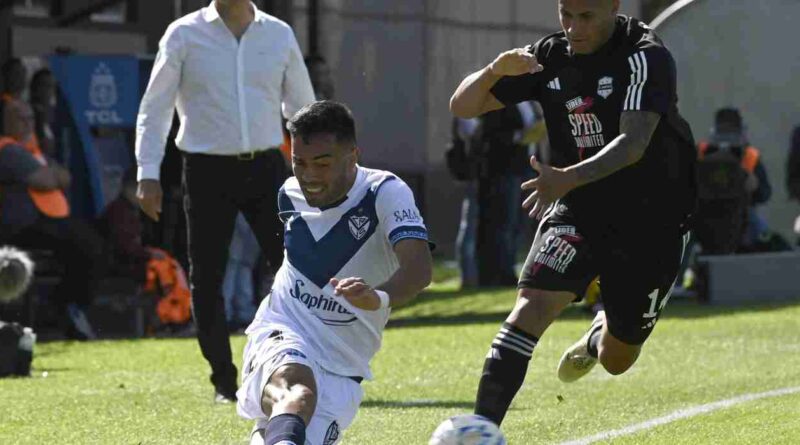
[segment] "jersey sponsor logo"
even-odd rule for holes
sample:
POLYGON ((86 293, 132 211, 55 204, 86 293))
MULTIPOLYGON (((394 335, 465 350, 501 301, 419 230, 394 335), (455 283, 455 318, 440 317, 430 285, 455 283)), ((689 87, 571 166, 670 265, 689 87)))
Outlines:
POLYGON ((574 236, 576 235, 576 230, 575 226, 557 226, 553 228, 553 233, 557 235, 562 235, 562 234, 574 236))
POLYGON ((597 94, 605 99, 607 99, 613 92, 613 78, 607 76, 599 79, 598 84, 597 94))
POLYGON ((534 264, 541 265, 547 267, 559 273, 564 273, 577 254, 577 251, 566 239, 552 234, 534 257, 534 264))
POLYGON ((413 223, 420 222, 421 218, 415 209, 408 208, 410 209, 396 210, 393 214, 396 223, 409 222, 413 223))
POLYGON ((352 215, 349 220, 349 228, 351 233, 356 240, 361 240, 366 234, 369 228, 370 224, 370 219, 368 216, 352 215))
POLYGON ((547 88, 556 91, 560 91, 561 89, 560 81, 558 77, 557 77, 549 82, 548 81, 547 88))
POLYGON ((329 325, 340 326, 347 325, 353 323, 356 319, 355 315, 333 298, 328 298, 324 294, 318 295, 312 295, 302 289, 305 285, 304 281, 297 279, 293 288, 289 289, 289 295, 302 304, 308 309, 324 323, 329 325))
POLYGON ((569 113, 584 113, 588 111, 593 105, 594 99, 590 97, 576 97, 566 102, 566 107, 569 113))
POLYGON ((572 127, 572 134, 575 140, 576 146, 581 149, 606 146, 603 135, 603 126, 599 118, 594 113, 575 113, 567 116, 572 127))

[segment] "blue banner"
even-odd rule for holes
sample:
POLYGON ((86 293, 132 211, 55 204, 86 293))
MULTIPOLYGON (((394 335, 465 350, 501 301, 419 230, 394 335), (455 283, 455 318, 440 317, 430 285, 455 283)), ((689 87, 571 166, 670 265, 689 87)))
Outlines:
MULTIPOLYGON (((57 81, 61 98, 67 103, 60 103, 59 108, 69 115, 72 129, 77 137, 77 141, 67 138, 62 138, 63 149, 68 153, 68 164, 77 180, 82 176, 90 194, 88 205, 78 205, 86 216, 96 216, 101 213, 106 202, 103 189, 103 184, 106 170, 92 134, 91 127, 135 128, 140 98, 139 73, 139 60, 132 56, 91 56, 71 55, 69 56, 52 56, 49 60, 50 67, 57 81)), ((83 201, 84 192, 77 189, 71 198, 76 204, 83 201)))
POLYGON ((51 59, 51 67, 73 110, 77 113, 76 120, 83 120, 90 126, 123 127, 134 128, 139 104, 139 72, 138 59, 131 56, 56 56, 51 59))

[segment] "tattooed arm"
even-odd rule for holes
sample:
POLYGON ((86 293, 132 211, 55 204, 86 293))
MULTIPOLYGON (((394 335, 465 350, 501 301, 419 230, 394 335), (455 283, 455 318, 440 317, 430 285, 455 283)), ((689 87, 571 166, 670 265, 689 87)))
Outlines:
POLYGON ((620 124, 620 135, 608 144, 594 156, 564 170, 573 173, 576 187, 598 180, 610 175, 623 168, 638 162, 642 158, 661 117, 659 113, 644 111, 625 111, 621 113, 620 124))
POLYGON ((660 120, 660 113, 641 111, 623 111, 620 121, 620 135, 608 144, 594 156, 567 168, 557 168, 539 163, 535 157, 531 159, 531 166, 539 173, 537 177, 522 184, 522 190, 534 190, 523 203, 523 208, 529 209, 529 217, 541 218, 545 210, 554 202, 567 194, 573 189, 606 177, 640 160, 643 155, 660 120))

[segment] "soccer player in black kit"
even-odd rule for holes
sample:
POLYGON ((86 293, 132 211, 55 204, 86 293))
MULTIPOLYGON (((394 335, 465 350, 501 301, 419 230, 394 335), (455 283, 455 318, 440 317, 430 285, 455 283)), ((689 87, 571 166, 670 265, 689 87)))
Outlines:
POLYGON ((618 375, 632 367, 667 302, 681 260, 687 223, 694 204, 694 173, 696 153, 690 128, 677 112, 676 67, 670 54, 650 28, 638 20, 618 15, 619 0, 558 0, 562 32, 545 37, 533 45, 504 52, 483 69, 465 78, 454 94, 450 105, 452 113, 465 119, 523 101, 537 100, 543 108, 553 152, 550 166, 532 158, 530 163, 539 176, 523 184, 523 189, 533 191, 523 204, 531 216, 542 219, 520 278, 517 303, 493 341, 486 359, 478 390, 475 412, 500 424, 523 381, 534 347, 552 321, 599 275, 605 310, 598 313, 586 334, 564 353, 558 368, 559 379, 569 383, 587 374, 598 360, 609 373, 618 375))

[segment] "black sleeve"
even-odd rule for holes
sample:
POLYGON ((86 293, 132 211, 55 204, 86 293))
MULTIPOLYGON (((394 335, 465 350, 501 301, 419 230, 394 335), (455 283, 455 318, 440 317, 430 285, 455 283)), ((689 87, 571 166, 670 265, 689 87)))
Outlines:
POLYGON ((11 146, 0 149, 0 183, 13 184, 25 183, 30 175, 43 166, 39 163, 28 151, 21 147, 17 146, 11 146))
POLYGON ((533 45, 526 47, 530 53, 536 56, 539 63, 544 66, 544 71, 533 74, 525 74, 517 76, 507 76, 502 78, 494 85, 490 91, 495 98, 506 106, 510 106, 522 102, 532 100, 538 100, 541 82, 544 77, 543 73, 547 71, 546 61, 544 61, 539 50, 541 41, 533 45))
POLYGON ((629 79, 622 111, 649 111, 661 114, 666 114, 674 104, 676 95, 676 70, 674 61, 669 53, 664 47, 656 46, 646 48, 635 51, 626 61, 629 79))

